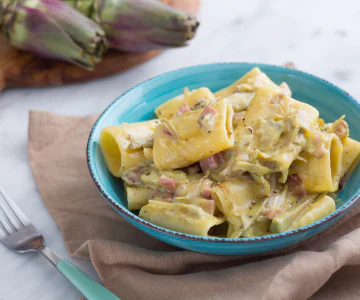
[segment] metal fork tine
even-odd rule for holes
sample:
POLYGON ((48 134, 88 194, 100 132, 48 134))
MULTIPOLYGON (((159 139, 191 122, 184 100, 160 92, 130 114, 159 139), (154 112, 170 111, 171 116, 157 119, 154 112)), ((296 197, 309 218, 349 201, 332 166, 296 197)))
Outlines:
POLYGON ((16 221, 15 217, 11 214, 10 209, 5 205, 0 196, 0 210, 2 211, 3 215, 0 219, 1 221, 2 219, 2 223, 8 232, 11 233, 13 230, 9 226, 10 223, 15 229, 15 230, 19 230, 21 227, 21 226, 18 221, 16 221), (6 227, 7 225, 8 227, 6 227), (10 232, 9 230, 10 229, 10 232))
POLYGON ((0 240, 5 237, 6 237, 6 235, 2 228, 0 226, 0 240))
POLYGON ((9 234, 10 234, 14 231, 8 224, 5 218, 6 217, 0 214, 0 223, 4 228, 7 232, 9 234))
MULTIPOLYGON (((20 222, 20 225, 25 226, 26 226, 30 223, 28 219, 18 207, 12 199, 8 196, 4 190, 0 187, 0 195, 3 199, 8 205, 13 213, 17 218, 20 222)), ((18 230, 20 229, 19 222, 15 222, 17 221, 11 216, 10 210, 5 206, 7 205, 1 205, 1 200, 0 202, 0 206, 3 210, 5 214, 9 219, 15 228, 18 230)))

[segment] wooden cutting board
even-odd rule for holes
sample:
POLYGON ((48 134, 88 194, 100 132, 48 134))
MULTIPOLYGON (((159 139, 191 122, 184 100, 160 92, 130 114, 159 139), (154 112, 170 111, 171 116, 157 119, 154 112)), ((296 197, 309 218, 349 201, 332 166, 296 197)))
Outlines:
MULTIPOLYGON (((146 61, 154 57, 162 52, 157 50, 144 53, 129 53, 110 50, 104 57, 102 62, 98 64, 93 71, 88 71, 66 62, 57 61, 42 59, 28 53, 25 53, 14 48, 0 37, 0 91, 7 87, 36 86, 63 85, 63 84, 86 81, 95 79, 110 75, 129 69, 146 61)), ((195 14, 199 8, 200 0, 160 0, 179 9, 195 14)))

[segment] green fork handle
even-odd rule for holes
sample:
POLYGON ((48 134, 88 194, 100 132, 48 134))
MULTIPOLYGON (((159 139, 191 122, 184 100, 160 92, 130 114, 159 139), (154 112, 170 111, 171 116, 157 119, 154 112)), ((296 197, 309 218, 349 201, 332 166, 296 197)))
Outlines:
POLYGON ((64 259, 57 261, 56 267, 58 271, 62 273, 79 291, 84 296, 89 300, 121 300, 99 283, 86 274, 74 265, 68 261, 64 259))

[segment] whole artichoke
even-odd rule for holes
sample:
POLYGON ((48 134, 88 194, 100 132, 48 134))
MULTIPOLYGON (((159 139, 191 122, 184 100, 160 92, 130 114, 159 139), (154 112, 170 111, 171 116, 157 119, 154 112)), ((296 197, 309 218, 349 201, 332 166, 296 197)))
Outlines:
POLYGON ((187 45, 187 41, 193 38, 199 24, 195 17, 185 12, 178 10, 156 0, 63 0, 102 26, 105 30, 110 47, 120 50, 134 52, 142 52, 150 50, 172 47, 178 47, 187 45))
POLYGON ((23 50, 31 52, 41 57, 58 59, 71 62, 87 69, 92 69, 96 63, 100 62, 103 54, 107 49, 107 43, 104 30, 97 24, 64 2, 56 0, 0 0, 0 15, 2 15, 3 27, 3 33, 5 37, 13 46, 23 50))

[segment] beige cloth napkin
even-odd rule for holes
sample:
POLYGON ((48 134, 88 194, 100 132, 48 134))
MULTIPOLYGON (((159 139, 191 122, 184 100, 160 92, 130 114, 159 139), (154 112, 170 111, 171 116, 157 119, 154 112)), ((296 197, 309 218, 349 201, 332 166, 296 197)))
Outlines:
POLYGON ((104 285, 124 300, 135 300, 140 299, 153 300, 172 299, 176 300, 215 299, 229 300, 238 299, 360 299, 360 206, 354 208, 350 217, 336 228, 315 238, 311 242, 285 254, 270 255, 256 258, 247 258, 236 256, 218 256, 202 254, 183 250, 165 244, 143 233, 131 225, 115 212, 102 198, 95 187, 89 174, 86 162, 86 148, 87 138, 97 116, 77 117, 66 117, 44 112, 31 111, 30 115, 29 134, 29 144, 30 162, 37 185, 45 204, 62 231, 63 238, 71 255, 82 258, 91 259, 104 285))

